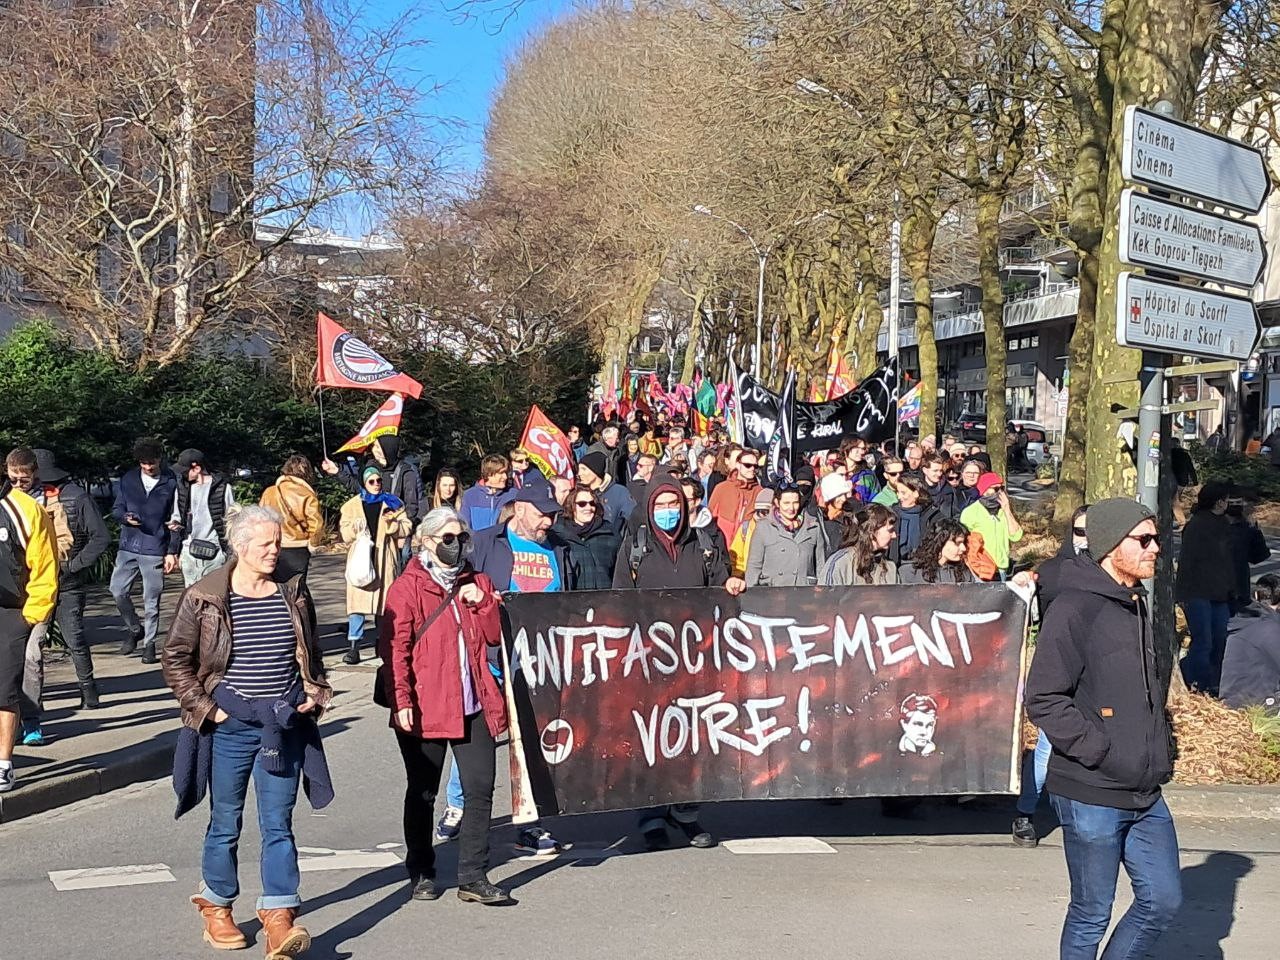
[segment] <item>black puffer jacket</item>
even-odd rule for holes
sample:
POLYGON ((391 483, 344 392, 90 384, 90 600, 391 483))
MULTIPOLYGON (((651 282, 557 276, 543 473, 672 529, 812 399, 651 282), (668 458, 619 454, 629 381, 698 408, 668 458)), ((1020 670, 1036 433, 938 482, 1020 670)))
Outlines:
POLYGON ((1042 625, 1026 685, 1025 700, 1029 719, 1043 730, 1053 747, 1046 783, 1048 791, 1080 802, 1128 810, 1145 809, 1160 796, 1160 785, 1171 779, 1174 753, 1171 730, 1164 707, 1166 691, 1158 677, 1146 596, 1141 584, 1130 589, 1118 583, 1096 563, 1078 561, 1068 584, 1054 601, 1042 625))
POLYGON ((597 516, 593 524, 582 530, 562 518, 553 528, 555 534, 565 544, 567 561, 565 590, 601 590, 612 589, 615 563, 621 537, 615 526, 605 522, 603 517, 597 516))

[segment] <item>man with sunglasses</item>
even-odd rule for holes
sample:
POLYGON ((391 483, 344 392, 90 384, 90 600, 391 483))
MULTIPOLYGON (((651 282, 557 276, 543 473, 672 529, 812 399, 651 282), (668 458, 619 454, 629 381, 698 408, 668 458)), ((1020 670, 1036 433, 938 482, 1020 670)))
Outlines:
POLYGON ((756 496, 762 487, 758 479, 763 454, 751 449, 744 449, 738 458, 733 476, 716 486, 709 500, 708 507, 726 543, 732 543, 735 534, 744 522, 751 517, 756 496))
POLYGON ((1043 620, 1024 694, 1029 718, 1044 731, 1052 747, 1046 784, 1052 806, 1063 828, 1063 842, 1072 892, 1060 943, 1060 960, 1094 960, 1111 920, 1119 867, 1123 863, 1133 885, 1134 901, 1113 931, 1103 958, 1144 957, 1176 915, 1182 899, 1177 836, 1161 788, 1173 773, 1173 735, 1165 708, 1167 685, 1160 678, 1144 580, 1153 576, 1161 544, 1153 513, 1133 500, 1113 498, 1089 507, 1086 538, 1091 561, 1081 560, 1043 620))
POLYGON ((905 463, 897 457, 889 456, 881 462, 885 486, 873 497, 872 502, 891 507, 899 501, 899 484, 906 471, 905 463))

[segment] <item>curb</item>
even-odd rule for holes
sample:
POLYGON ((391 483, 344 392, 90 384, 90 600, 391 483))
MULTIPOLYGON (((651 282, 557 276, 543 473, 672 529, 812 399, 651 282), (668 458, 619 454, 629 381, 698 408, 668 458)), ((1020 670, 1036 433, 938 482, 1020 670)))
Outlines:
MULTIPOLYGON (((25 784, 19 779, 17 788, 8 794, 0 795, 0 824, 13 822, 139 783, 169 777, 173 767, 173 756, 179 727, 175 726, 156 738, 127 748, 111 763, 102 767, 75 771, 25 784)), ((370 702, 373 671, 350 667, 343 671, 344 676, 358 677, 362 674, 368 677, 368 684, 357 680, 356 685, 333 698, 326 716, 330 716, 337 708, 370 702)))
POLYGON ((1195 818, 1280 820, 1280 788, 1269 785, 1225 785, 1191 786, 1169 784, 1163 788, 1163 794, 1172 813, 1176 816, 1195 818))

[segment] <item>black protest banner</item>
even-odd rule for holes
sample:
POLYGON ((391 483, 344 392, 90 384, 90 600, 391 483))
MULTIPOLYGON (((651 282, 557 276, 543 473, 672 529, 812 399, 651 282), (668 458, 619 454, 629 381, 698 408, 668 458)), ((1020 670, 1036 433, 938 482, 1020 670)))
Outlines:
POLYGON ((894 436, 899 385, 896 359, 891 359, 852 390, 833 400, 822 403, 794 403, 792 452, 795 457, 808 456, 819 451, 837 448, 843 438, 856 436, 871 442, 878 442, 894 436))
POLYGON ((1025 601, 1004 584, 753 589, 734 599, 722 590, 620 591, 516 595, 508 598, 513 801, 518 822, 544 815, 640 808, 657 804, 744 799, 1003 793, 1017 791, 1020 748, 1018 696, 1027 619, 1025 601))
POLYGON ((796 405, 794 401, 795 374, 789 371, 781 396, 747 373, 738 373, 738 394, 741 399, 744 445, 765 455, 765 465, 760 477, 771 482, 781 479, 789 479, 792 441, 792 411, 796 405))

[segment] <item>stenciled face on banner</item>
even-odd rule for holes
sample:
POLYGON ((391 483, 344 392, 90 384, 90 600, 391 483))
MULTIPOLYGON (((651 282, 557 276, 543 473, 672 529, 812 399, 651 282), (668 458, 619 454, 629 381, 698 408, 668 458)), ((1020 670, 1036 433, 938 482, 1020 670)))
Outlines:
POLYGON ((524 595, 508 598, 512 671, 530 783, 542 814, 588 812, 710 800, 1012 792, 1016 788, 1019 751, 1018 694, 1027 613, 1024 601, 1002 584, 835 588, 781 588, 748 592, 736 599, 716 590, 642 591, 524 595))

